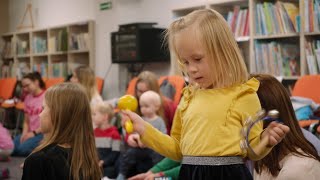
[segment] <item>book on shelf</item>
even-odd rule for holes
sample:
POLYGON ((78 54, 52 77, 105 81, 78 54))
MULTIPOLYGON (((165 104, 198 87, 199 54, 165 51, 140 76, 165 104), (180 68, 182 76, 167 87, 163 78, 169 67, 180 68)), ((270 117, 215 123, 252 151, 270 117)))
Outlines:
POLYGON ((61 31, 60 29, 56 35, 49 38, 48 43, 48 48, 50 53, 52 53, 66 51, 68 50, 68 35, 66 29, 62 29, 61 31))
POLYGON ((42 77, 48 77, 48 64, 46 62, 43 62, 39 63, 35 63, 33 66, 33 71, 36 71, 40 73, 42 77))
POLYGON ((227 22, 230 27, 236 38, 241 37, 248 36, 249 34, 249 27, 248 29, 249 23, 248 24, 249 18, 249 11, 247 8, 241 9, 240 10, 240 6, 234 6, 234 7, 233 11, 230 11, 228 12, 226 17, 225 17, 227 22))
POLYGON ((276 1, 278 2, 274 3, 269 2, 257 3, 256 6, 256 15, 255 24, 256 34, 259 35, 266 35, 279 34, 292 33, 299 32, 300 27, 299 29, 300 24, 297 22, 300 20, 299 15, 299 8, 296 3, 276 1))
POLYGON ((5 41, 3 47, 1 48, 2 52, 1 53, 2 57, 7 58, 12 58, 14 56, 15 50, 15 38, 13 37, 9 40, 11 41, 5 41))
POLYGON ((14 69, 14 65, 13 61, 8 61, 10 62, 2 63, 1 68, 1 78, 14 77, 14 73, 15 71, 14 72, 15 67, 14 69))
POLYGON ((318 32, 320 29, 320 0, 304 0, 304 9, 305 15, 304 13, 305 19, 305 32, 318 32))
POLYGON ((53 63, 51 67, 52 69, 51 68, 52 76, 55 77, 67 77, 68 74, 67 69, 67 63, 65 62, 57 62, 53 63))
POLYGON ((47 51, 47 40, 44 38, 38 37, 34 37, 32 43, 33 41, 33 53, 39 54, 40 53, 46 53, 47 51))
POLYGON ((87 33, 82 33, 78 34, 71 34, 70 43, 70 49, 73 50, 86 50, 90 47, 89 40, 89 34, 87 33))
POLYGON ((300 76, 300 55, 299 46, 294 44, 287 44, 273 41, 271 42, 255 42, 255 53, 256 71, 259 73, 268 73, 272 74, 276 76, 283 76, 287 77, 294 76, 300 76))
POLYGON ((28 41, 22 40, 18 40, 17 43, 17 55, 24 55, 29 54, 29 50, 28 41))
POLYGON ((310 74, 318 74, 320 71, 320 40, 313 40, 315 41, 310 41, 306 43, 305 53, 306 55, 307 65, 309 73, 310 74))
POLYGON ((18 64, 18 68, 16 70, 16 77, 19 79, 23 79, 21 78, 30 72, 30 68, 29 63, 25 62, 21 62, 18 64))

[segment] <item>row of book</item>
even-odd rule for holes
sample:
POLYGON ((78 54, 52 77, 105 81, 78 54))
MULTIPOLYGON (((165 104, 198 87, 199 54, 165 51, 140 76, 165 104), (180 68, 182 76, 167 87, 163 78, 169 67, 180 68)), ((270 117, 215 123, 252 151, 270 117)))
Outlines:
POLYGON ((316 32, 320 31, 320 0, 304 0, 304 4, 305 22, 305 31, 308 32, 316 32))
POLYGON ((33 45, 32 49, 33 53, 46 53, 47 51, 47 40, 45 38, 39 37, 34 37, 32 43, 33 41, 33 45))
MULTIPOLYGON (((52 64, 50 68, 51 70, 51 77, 67 77, 68 73, 67 64, 66 62, 56 62, 52 64)), ((42 77, 48 77, 48 64, 46 62, 42 62, 33 65, 33 71, 36 71, 40 73, 42 77)))
POLYGON ((239 37, 249 36, 249 10, 247 9, 240 9, 240 6, 235 6, 233 10, 228 12, 227 17, 225 17, 230 27, 236 38, 239 37))
POLYGON ((55 62, 54 64, 53 62, 51 69, 52 67, 52 77, 67 77, 68 73, 67 64, 66 62, 55 62))
POLYGON ((256 13, 255 24, 256 34, 259 35, 267 35, 278 34, 291 33, 300 32, 300 22, 299 9, 298 5, 290 2, 284 2, 278 1, 274 4, 270 2, 258 3, 256 5, 256 13))
POLYGON ((50 53, 65 51, 69 50, 68 49, 68 35, 66 29, 63 29, 58 31, 57 36, 53 36, 49 38, 48 43, 48 49, 50 53))
POLYGON ((0 63, 0 72, 1 78, 11 77, 15 77, 15 75, 13 71, 14 70, 13 67, 13 61, 9 61, 9 62, 5 64, 1 61, 0 60, 1 65, 0 63))
POLYGON ((288 77, 293 76, 300 76, 300 50, 298 45, 290 43, 282 43, 273 41, 271 42, 263 42, 257 41, 255 44, 255 57, 256 71, 260 73, 267 73, 272 74, 276 76, 284 76, 288 77))
MULTIPOLYGON (((24 62, 17 63, 13 63, 13 61, 9 61, 8 63, 4 64, 0 64, 0 76, 1 78, 12 77, 17 77, 18 79, 22 79, 22 77, 32 71, 31 70, 31 69, 28 63, 24 62)), ((66 62, 56 62, 55 64, 54 62, 50 68, 51 70, 51 77, 67 77, 68 73, 67 64, 66 62)), ((49 72, 48 71, 48 64, 45 62, 41 62, 33 65, 32 70, 33 71, 36 71, 40 73, 42 77, 48 77, 49 72)))
POLYGON ((90 47, 89 40, 89 34, 87 33, 81 33, 77 34, 71 34, 71 36, 69 44, 70 44, 70 49, 73 50, 86 50, 90 47))
POLYGON ((28 43, 29 45, 29 42, 24 40, 18 40, 17 43, 17 55, 25 55, 30 53, 28 43))
POLYGON ((305 47, 306 53, 306 57, 309 74, 318 74, 320 71, 320 40, 313 40, 315 41, 307 42, 306 45, 306 49, 305 47))

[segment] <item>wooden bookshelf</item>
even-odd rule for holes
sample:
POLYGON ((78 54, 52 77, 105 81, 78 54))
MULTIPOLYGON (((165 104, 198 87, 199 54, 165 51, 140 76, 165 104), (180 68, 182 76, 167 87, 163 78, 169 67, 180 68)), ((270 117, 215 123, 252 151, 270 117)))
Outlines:
POLYGON ((54 77, 65 77, 72 72, 74 68, 80 65, 87 65, 94 69, 95 63, 94 41, 95 37, 94 26, 95 22, 91 20, 82 22, 52 27, 41 29, 37 29, 29 31, 7 33, 2 35, 2 38, 5 44, 2 50, 1 67, 1 72, 0 77, 16 77, 20 78, 25 74, 32 71, 40 71, 43 77, 47 78, 54 77))
MULTIPOLYGON (((310 0, 281 0, 277 1, 271 0, 208 0, 206 1, 200 1, 196 3, 183 4, 182 6, 176 6, 172 11, 173 17, 176 18, 183 16, 197 9, 210 8, 216 10, 225 17, 228 23, 228 15, 231 12, 235 12, 235 7, 237 7, 241 10, 247 10, 249 13, 249 34, 243 36, 239 35, 235 37, 242 52, 250 73, 267 73, 272 74, 275 76, 281 76, 284 81, 295 81, 301 76, 309 74, 316 74, 320 73, 320 27, 317 26, 320 24, 320 12, 317 11, 319 4, 316 4, 320 1, 310 0), (280 49, 280 52, 286 50, 290 45, 286 44, 296 45, 297 57, 292 62, 296 63, 298 75, 293 68, 291 74, 284 73, 281 68, 287 68, 286 59, 285 55, 271 49, 269 57, 274 56, 279 62, 279 70, 277 74, 273 74, 274 71, 271 68, 261 71, 258 62, 260 54, 258 50, 259 44, 265 44, 264 47, 276 47, 280 49), (311 57, 310 52, 313 52, 315 65, 310 65, 311 57), (317 71, 310 73, 310 68, 313 66, 317 66, 317 71), (286 15, 288 8, 290 8, 295 12, 288 15, 286 15), (310 6, 309 2, 314 2, 314 4, 310 6), (318 21, 318 24, 309 24, 318 21), (306 49, 310 46, 312 50, 306 49), (309 7, 314 7, 312 11, 309 7), (309 15, 310 12, 314 15, 309 15)), ((262 49, 261 54, 266 53, 267 49, 262 49)), ((264 64, 266 60, 271 58, 261 58, 264 64)))

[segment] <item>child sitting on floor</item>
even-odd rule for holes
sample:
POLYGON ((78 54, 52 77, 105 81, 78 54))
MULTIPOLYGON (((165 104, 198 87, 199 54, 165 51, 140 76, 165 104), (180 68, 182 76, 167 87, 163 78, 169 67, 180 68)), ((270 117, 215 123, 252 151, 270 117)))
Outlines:
POLYGON ((0 161, 7 161, 14 148, 13 141, 7 129, 3 127, 3 126, 0 122, 0 161))

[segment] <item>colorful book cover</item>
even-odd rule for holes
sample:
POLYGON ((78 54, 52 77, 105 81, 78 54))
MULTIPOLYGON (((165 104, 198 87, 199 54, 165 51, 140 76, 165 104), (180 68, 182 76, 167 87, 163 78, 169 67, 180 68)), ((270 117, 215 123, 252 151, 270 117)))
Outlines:
POLYGON ((281 55, 282 53, 282 59, 284 71, 284 75, 287 76, 299 76, 300 74, 300 50, 298 45, 292 44, 282 44, 281 51, 282 49, 281 55))

